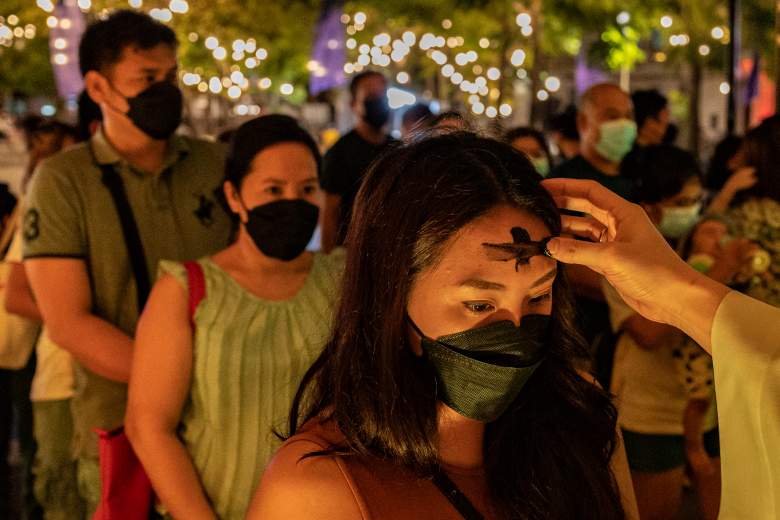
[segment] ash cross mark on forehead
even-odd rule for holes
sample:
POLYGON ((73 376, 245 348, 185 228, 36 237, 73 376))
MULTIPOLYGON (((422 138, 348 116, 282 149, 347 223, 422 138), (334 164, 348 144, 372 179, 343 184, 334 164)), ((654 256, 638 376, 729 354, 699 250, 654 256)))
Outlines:
POLYGON ((514 259, 515 261, 515 270, 518 271, 520 265, 527 265, 532 256, 541 255, 549 256, 546 252, 546 246, 548 242, 552 237, 547 237, 539 241, 532 241, 527 230, 521 227, 513 227, 510 231, 512 238, 512 243, 495 244, 487 243, 482 244, 486 249, 487 256, 492 260, 505 262, 514 259))
POLYGON ((527 230, 521 227, 514 227, 510 230, 514 244, 526 243, 531 241, 530 235, 527 230))

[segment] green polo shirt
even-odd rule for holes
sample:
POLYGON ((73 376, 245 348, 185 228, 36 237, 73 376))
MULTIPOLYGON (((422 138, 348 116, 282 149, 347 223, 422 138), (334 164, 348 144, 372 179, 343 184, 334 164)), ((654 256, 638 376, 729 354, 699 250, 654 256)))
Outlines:
MULTIPOLYGON (((190 260, 211 254, 227 246, 231 231, 231 220, 215 197, 223 182, 224 158, 222 145, 179 136, 171 137, 162 174, 152 174, 135 169, 126 162, 99 131, 90 141, 68 149, 42 162, 37 169, 27 194, 23 230, 25 260, 42 257, 83 259, 87 267, 92 293, 93 313, 134 337, 138 315, 136 285, 118 215, 111 194, 102 181, 102 172, 97 163, 111 165, 120 173, 136 221, 150 275, 156 274, 158 262, 163 259, 190 260)), ((73 400, 76 447, 78 456, 97 456, 97 442, 93 428, 112 429, 122 424, 126 406, 126 385, 110 381, 91 372, 76 363, 76 394, 73 400)))

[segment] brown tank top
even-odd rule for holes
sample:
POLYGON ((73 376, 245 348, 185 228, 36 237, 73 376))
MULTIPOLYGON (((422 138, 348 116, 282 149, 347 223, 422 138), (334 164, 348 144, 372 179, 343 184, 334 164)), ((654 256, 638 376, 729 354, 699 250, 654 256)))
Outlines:
MULTIPOLYGON (((403 520, 412 519, 435 520, 463 520, 463 518, 430 479, 422 479, 393 463, 376 458, 367 458, 355 456, 333 456, 342 477, 352 492, 356 507, 361 511, 363 520, 403 520)), ((487 520, 494 520, 498 518, 491 509, 488 489, 483 469, 466 469, 443 465, 443 469, 458 488, 487 520)), ((327 449, 342 441, 343 437, 332 422, 320 423, 315 420, 305 425, 301 432, 288 440, 284 446, 300 442, 314 445, 313 449, 327 449)))

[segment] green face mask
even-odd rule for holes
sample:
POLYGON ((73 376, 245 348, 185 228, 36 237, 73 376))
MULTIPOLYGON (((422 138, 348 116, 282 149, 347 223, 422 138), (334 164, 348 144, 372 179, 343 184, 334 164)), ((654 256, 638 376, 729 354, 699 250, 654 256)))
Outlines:
POLYGON ((510 321, 500 321, 487 326, 433 339, 428 338, 412 323, 421 338, 423 352, 436 371, 439 400, 463 416, 486 423, 498 419, 514 401, 528 380, 544 359, 548 327, 550 317, 546 315, 530 315, 524 317, 519 328, 510 321))
POLYGON ((603 157, 613 162, 619 162, 632 148, 637 135, 637 127, 634 121, 627 119, 619 119, 602 123, 599 128, 600 137, 596 147, 597 152, 603 157))
POLYGON ((550 164, 548 158, 543 156, 538 158, 532 158, 531 161, 533 165, 536 170, 541 176, 545 178, 549 175, 550 169, 550 164))
POLYGON ((669 207, 663 208, 662 214, 662 218, 658 226, 658 228, 662 235, 668 238, 677 239, 681 238, 689 233, 696 225, 701 217, 702 203, 697 203, 692 205, 683 207, 669 207))

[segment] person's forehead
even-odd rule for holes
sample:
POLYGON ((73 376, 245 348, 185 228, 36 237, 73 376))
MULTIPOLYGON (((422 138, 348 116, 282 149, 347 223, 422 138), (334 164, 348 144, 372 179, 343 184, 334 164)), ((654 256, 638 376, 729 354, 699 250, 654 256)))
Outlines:
POLYGON ((717 232, 726 230, 726 225, 723 221, 709 219, 711 220, 703 220, 698 226, 698 231, 707 232, 717 232))
POLYGON ((700 179, 693 177, 684 183, 684 184, 680 192, 668 198, 669 202, 675 202, 681 199, 694 199, 700 197, 703 191, 703 189, 700 179))
POLYGON ((133 46, 129 46, 124 49, 120 59, 114 66, 119 69, 156 69, 169 70, 177 67, 177 59, 175 49, 168 45, 162 43, 149 49, 143 49, 133 46))
MULTIPOLYGON (((540 219, 526 212, 507 206, 499 206, 467 225, 445 245, 445 252, 441 260, 442 266, 449 269, 457 269, 458 266, 467 267, 481 263, 502 263, 489 259, 486 249, 483 244, 488 243, 494 244, 513 243, 511 229, 519 226, 527 231, 532 241, 539 241, 549 236, 550 231, 540 219)), ((505 263, 515 267, 513 261, 505 263)))
MULTIPOLYGON (((285 170, 296 171, 300 169, 301 165, 306 165, 311 164, 313 168, 316 168, 316 161, 308 147, 302 143, 296 142, 280 142, 267 147, 260 151, 252 159, 250 167, 253 171, 263 171, 284 169, 285 170)), ((308 176, 309 172, 304 172, 308 176)))
POLYGON ((595 91, 592 95, 592 99, 591 104, 594 109, 600 112, 609 110, 630 111, 633 106, 630 97, 623 91, 616 87, 606 87, 595 91))
POLYGON ((372 93, 381 92, 385 90, 386 86, 386 82, 383 76, 373 74, 361 80, 358 86, 358 93, 372 93))
POLYGON ((683 186, 683 193, 699 192, 703 190, 703 187, 700 179, 694 176, 688 179, 683 186))
POLYGON ((516 138, 513 142, 513 145, 525 149, 540 149, 541 146, 537 139, 531 136, 524 136, 516 138))

